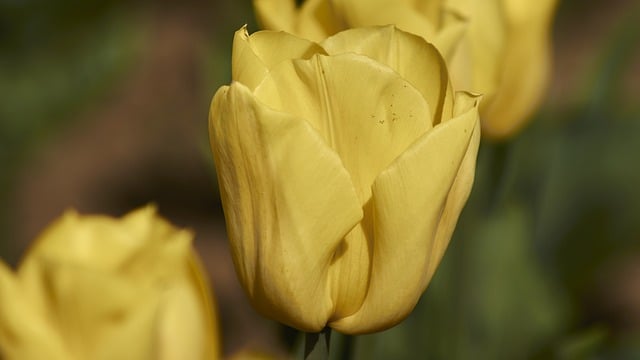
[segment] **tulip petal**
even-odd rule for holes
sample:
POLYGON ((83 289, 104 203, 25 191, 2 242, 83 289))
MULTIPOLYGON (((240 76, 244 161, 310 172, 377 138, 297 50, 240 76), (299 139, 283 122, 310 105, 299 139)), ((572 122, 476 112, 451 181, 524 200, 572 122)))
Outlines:
POLYGON ((369 291, 361 308, 353 315, 331 323, 331 327, 345 333, 363 333, 384 330, 402 321, 414 307, 431 278, 441 255, 433 252, 440 252, 443 246, 434 242, 450 240, 436 236, 450 234, 449 229, 439 230, 439 226, 453 226, 453 214, 444 215, 449 219, 442 220, 443 213, 458 209, 464 201, 464 191, 468 183, 468 179, 456 179, 456 176, 468 176, 469 166, 477 151, 478 112, 476 102, 473 107, 459 116, 436 127, 426 134, 397 159, 391 166, 379 175, 373 186, 374 233, 372 269, 369 291), (455 185, 462 189, 454 189, 455 185))
POLYGON ((431 0, 427 1, 421 0, 404 0, 404 2, 409 4, 412 8, 421 13, 428 18, 431 23, 438 27, 441 25, 442 9, 444 0, 431 0))
POLYGON ((423 96, 434 111, 432 123, 437 124, 444 119, 450 119, 453 105, 453 92, 448 77, 446 65, 437 49, 420 37, 398 29, 393 26, 383 26, 385 27, 352 29, 344 31, 329 38, 320 44, 331 55, 347 53, 352 52, 369 57, 392 68, 403 78, 410 82, 423 96))
POLYGON ((118 221, 106 216, 91 216, 81 217, 74 211, 67 211, 63 216, 48 227, 36 240, 29 253, 20 266, 21 273, 33 263, 37 263, 43 257, 63 263, 70 263, 80 266, 86 266, 107 271, 118 268, 123 262, 127 261, 131 254, 136 252, 141 248, 146 237, 138 235, 145 229, 133 227, 114 226, 118 221))
POLYGON ((550 68, 550 51, 549 36, 551 17, 556 1, 552 0, 539 1, 534 4, 520 0, 505 1, 505 15, 507 22, 508 36, 499 73, 500 87, 496 93, 484 105, 482 111, 483 123, 483 134, 491 138, 498 139, 504 138, 519 130, 525 123, 543 99, 544 91, 548 83, 550 68))
POLYGON ((327 37, 345 28, 347 26, 334 11, 333 7, 330 1, 322 0, 305 0, 299 8, 293 0, 254 0, 254 7, 259 21, 264 29, 271 30, 285 31, 315 41, 321 41, 327 37))
POLYGON ((42 308, 31 302, 14 273, 0 260, 0 358, 9 360, 16 359, 39 359, 44 353, 49 359, 58 360, 71 359, 71 357, 58 333, 44 315, 42 308))
POLYGON ((157 321, 159 342, 157 346, 161 360, 182 359, 207 359, 216 357, 214 353, 205 354, 208 341, 212 340, 207 335, 206 323, 210 320, 202 317, 203 312, 201 306, 199 295, 188 281, 179 281, 161 295, 159 312, 160 316, 157 321))
POLYGON ((430 39, 446 61, 451 60, 455 55, 466 33, 468 25, 468 20, 463 16, 454 10, 444 8, 442 11, 442 23, 437 33, 432 40, 430 39))
POLYGON ((298 60, 282 63, 271 71, 255 92, 257 98, 274 109, 298 116, 309 121, 339 155, 355 186, 359 199, 359 203, 365 212, 365 221, 357 225, 344 239, 331 266, 332 296, 335 304, 334 317, 343 317, 355 312, 361 305, 367 291, 370 267, 371 247, 371 222, 367 204, 371 196, 371 186, 376 176, 423 133, 431 127, 431 117, 428 105, 418 91, 391 69, 367 57, 353 54, 344 54, 336 56, 315 56, 309 60, 298 60))
MULTIPOLYGON (((459 168, 443 209, 435 236, 431 251, 432 260, 429 264, 427 271, 427 278, 431 278, 444 254, 455 228, 458 219, 471 191, 475 176, 477 154, 481 137, 480 122, 476 121, 470 141, 459 168)), ((457 92, 454 109, 454 117, 471 116, 477 116, 478 108, 480 97, 461 92, 457 92)))
POLYGON ((267 316, 306 331, 319 331, 324 327, 333 309, 327 279, 329 266, 336 248, 342 239, 362 218, 362 211, 352 183, 338 156, 308 123, 296 116, 274 111, 257 102, 247 87, 234 81, 231 86, 220 88, 213 99, 209 125, 211 145, 214 156, 234 262, 239 275, 256 308, 267 316))
MULTIPOLYGON (((201 358, 208 359, 216 359, 220 358, 220 334, 216 320, 218 318, 216 310, 217 307, 210 284, 209 280, 203 276, 206 272, 198 255, 192 251, 188 260, 188 272, 191 276, 191 280, 196 286, 192 289, 198 292, 197 298, 199 302, 197 306, 201 309, 199 315, 203 324, 203 328, 201 331, 204 337, 204 343, 202 344, 203 354, 201 358)), ((172 337, 175 331, 170 328, 167 331, 168 336, 172 337)), ((182 310, 176 309, 176 315, 180 314, 182 310)), ((195 325, 190 325, 191 329, 195 325)), ((199 322, 194 323, 199 325, 199 322)))
MULTIPOLYGON (((157 313, 170 316, 170 308, 159 313, 155 305, 157 294, 162 295, 165 287, 174 292, 183 287, 195 297, 204 295, 186 281, 191 277, 185 273, 192 270, 188 262, 191 255, 191 235, 188 231, 177 230, 164 220, 158 217, 154 207, 149 206, 130 213, 121 220, 103 216, 79 216, 74 212, 68 212, 41 235, 21 265, 19 274, 32 299, 58 319, 59 331, 65 335, 65 341, 75 345, 73 351, 96 359, 141 358, 160 350, 158 358, 163 358, 166 348, 155 346, 157 333, 155 329, 158 325, 157 313), (183 285, 170 285, 174 281, 180 281, 183 285), (160 278, 165 284, 158 290, 160 278)), ((211 321, 206 318, 182 318, 182 323, 195 327, 201 326, 191 334, 211 334, 211 330, 199 325, 211 321)), ((209 346, 201 340, 198 347, 176 348, 177 341, 171 341, 172 349, 200 352, 209 346)), ((181 309, 206 314, 205 305, 190 304, 181 309)), ((196 341, 198 337, 192 336, 190 341, 196 341)), ((189 333, 183 329, 180 334, 189 333)))
POLYGON ((337 13, 341 14, 350 28, 354 28, 393 24, 403 30, 417 35, 426 39, 431 39, 435 34, 435 24, 430 21, 426 14, 422 14, 412 7, 407 1, 389 0, 331 0, 337 13))
POLYGON ((295 0, 253 0, 253 5, 257 19, 262 28, 273 30, 281 30, 289 32, 292 32, 295 19, 297 12, 295 0))
POLYGON ((52 254, 35 252, 30 254, 20 268, 18 274, 30 299, 38 308, 42 308, 48 318, 55 319, 57 332, 64 335, 64 342, 70 344, 70 351, 82 357, 100 359, 129 358, 144 358, 149 354, 153 353, 157 310, 157 293, 148 286, 143 286, 130 279, 108 270, 83 266, 66 259, 63 263, 52 254))
POLYGON ((468 90, 489 96, 498 88, 499 82, 500 60, 503 54, 506 35, 505 21, 502 15, 502 5, 500 1, 447 0, 447 6, 468 20, 465 36, 458 48, 455 55, 448 62, 450 72, 455 90, 468 90))
POLYGON ((336 56, 315 56, 309 60, 297 60, 282 63, 271 71, 255 92, 257 98, 271 108, 306 119, 339 155, 342 162, 349 172, 363 205, 370 197, 370 187, 376 176, 425 131, 431 128, 431 116, 429 106, 415 88, 391 69, 366 57, 354 54, 343 54, 336 56))
POLYGON ((245 25, 235 33, 233 42, 232 63, 232 79, 241 82, 252 90, 262 81, 270 69, 282 61, 298 58, 306 59, 317 53, 325 54, 324 50, 317 44, 284 32, 266 31, 262 31, 249 35, 245 25))
POLYGON ((300 9, 294 25, 293 33, 318 42, 323 40, 327 37, 336 33, 346 28, 346 25, 335 11, 330 1, 324 0, 305 0, 300 9))

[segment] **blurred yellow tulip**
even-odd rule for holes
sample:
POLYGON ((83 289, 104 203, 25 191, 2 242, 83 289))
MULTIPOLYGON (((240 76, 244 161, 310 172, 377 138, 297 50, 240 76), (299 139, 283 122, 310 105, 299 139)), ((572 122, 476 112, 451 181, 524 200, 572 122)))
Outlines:
POLYGON ((233 258, 239 278, 254 306, 265 315, 306 332, 318 332, 327 325, 344 333, 365 333, 386 329, 402 321, 413 309, 438 266, 472 186, 480 132, 477 96, 452 91, 444 62, 437 50, 419 37, 389 26, 346 30, 318 44, 283 32, 262 31, 249 36, 245 27, 235 33, 232 61, 232 85, 219 88, 212 102, 209 124, 211 145, 217 171, 233 258))
POLYGON ((217 329, 210 290, 197 256, 191 246, 192 233, 176 229, 156 215, 154 207, 146 207, 131 213, 120 220, 102 216, 81 216, 71 211, 55 222, 38 238, 15 273, 0 261, 0 358, 28 360, 47 359, 163 359, 214 359, 218 357, 217 329))
POLYGON ((501 139, 511 136, 523 127, 542 101, 548 81, 550 66, 550 46, 549 41, 552 16, 557 0, 530 1, 526 0, 489 0, 485 1, 467 0, 307 0, 298 8, 293 0, 253 0, 258 19, 264 28, 271 30, 283 30, 317 41, 345 29, 365 26, 394 24, 399 28, 421 36, 436 46, 446 59, 454 87, 484 94, 483 102, 480 110, 483 135, 493 139, 501 139))

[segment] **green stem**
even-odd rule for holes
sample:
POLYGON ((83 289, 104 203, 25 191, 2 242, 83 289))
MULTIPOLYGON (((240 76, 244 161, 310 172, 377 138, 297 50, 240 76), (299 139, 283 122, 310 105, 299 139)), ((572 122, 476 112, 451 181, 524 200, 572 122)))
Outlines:
POLYGON ((319 333, 305 333, 305 339, 304 360, 325 360, 329 358, 329 350, 331 330, 328 326, 319 333))
POLYGON ((352 355, 354 346, 355 336, 351 335, 344 335, 343 337, 339 360, 340 359, 343 360, 348 360, 352 358, 352 355))

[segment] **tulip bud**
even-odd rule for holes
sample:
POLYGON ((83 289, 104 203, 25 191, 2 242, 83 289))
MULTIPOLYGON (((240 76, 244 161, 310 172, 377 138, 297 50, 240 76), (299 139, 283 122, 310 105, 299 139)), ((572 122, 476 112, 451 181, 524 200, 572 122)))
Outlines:
POLYGON ((190 232, 176 229, 156 215, 154 207, 146 207, 131 213, 119 220, 101 216, 81 216, 71 211, 55 222, 38 238, 15 273, 0 262, 0 357, 7 359, 211 359, 218 355, 217 331, 214 319, 213 300, 197 256, 191 246, 192 236, 190 232))
POLYGON ((411 312, 433 275, 445 251, 459 215, 472 187, 480 133, 478 115, 479 97, 461 92, 454 95, 443 60, 435 47, 416 36, 390 26, 347 30, 317 44, 282 32, 261 31, 249 36, 244 27, 235 34, 232 61, 233 84, 219 88, 213 100, 208 124, 234 264, 240 280, 254 307, 265 315, 303 331, 316 332, 328 326, 345 333, 364 333, 382 330, 398 324, 411 312))

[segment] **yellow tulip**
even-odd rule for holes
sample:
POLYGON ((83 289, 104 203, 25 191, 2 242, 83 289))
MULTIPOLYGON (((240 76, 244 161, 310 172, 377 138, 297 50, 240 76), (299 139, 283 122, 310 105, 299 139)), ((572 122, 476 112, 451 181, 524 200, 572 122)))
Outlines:
POLYGON ((74 212, 68 212, 53 224, 38 238, 15 273, 0 261, 0 358, 28 360, 47 359, 59 360, 80 359, 212 359, 218 356, 217 330, 210 290, 198 259, 191 245, 192 233, 176 229, 156 215, 154 207, 146 207, 131 213, 120 220, 101 216, 81 216, 74 212))
POLYGON ((421 36, 435 45, 445 57, 455 87, 484 94, 483 102, 480 110, 483 135, 495 139, 501 139, 511 136, 523 127, 541 102, 548 82, 550 67, 550 55, 549 34, 556 0, 529 1, 525 0, 416 0, 306 0, 299 9, 293 0, 253 0, 259 22, 267 29, 288 31, 303 37, 318 41, 343 29, 375 25, 395 24, 399 28, 421 36))
POLYGON ((464 93, 453 93, 444 62, 436 49, 419 37, 389 26, 346 30, 318 44, 283 32, 261 31, 249 36, 245 28, 235 33, 232 61, 232 85, 219 88, 211 104, 209 131, 234 262, 241 282, 253 305, 264 315, 304 331, 316 332, 328 326, 345 333, 365 333, 386 329, 402 321, 412 310, 438 266, 472 186, 480 132, 477 109, 479 97, 464 93))

